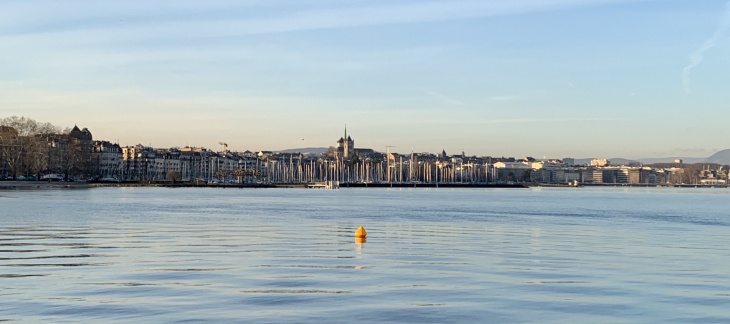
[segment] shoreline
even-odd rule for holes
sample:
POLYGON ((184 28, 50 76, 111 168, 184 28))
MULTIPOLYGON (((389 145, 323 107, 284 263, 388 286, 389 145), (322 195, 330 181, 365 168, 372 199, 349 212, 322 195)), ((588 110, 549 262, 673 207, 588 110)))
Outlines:
POLYGON ((0 184, 0 190, 38 190, 61 189, 87 189, 92 187, 90 183, 74 182, 64 182, 30 181, 2 181, 0 184))
MULTIPOLYGON (((299 188, 303 189, 310 188, 311 184, 305 183, 291 183, 275 184, 253 183, 238 184, 200 183, 136 182, 102 183, 98 182, 70 182, 24 181, 0 181, 0 191, 15 190, 52 190, 75 189, 86 189, 108 187, 154 187, 177 188, 237 188, 241 189, 246 188, 260 189, 271 188, 299 188)), ((505 183, 378 183, 340 183, 338 188, 462 188, 485 189, 499 189, 510 188, 515 189, 538 188, 546 188, 550 187, 561 188, 617 187, 660 188, 730 188, 726 185, 693 185, 685 184, 663 185, 635 184, 582 184, 577 186, 556 184, 527 184, 505 183)))
MULTIPOLYGON (((2 181, 0 184, 0 190, 40 190, 63 189, 85 189, 105 187, 154 187, 177 188, 252 188, 256 189, 275 188, 311 188, 311 183, 292 183, 272 184, 256 183, 234 184, 206 183, 179 183, 157 182, 122 182, 114 183, 92 182, 61 182, 31 181, 2 181)), ((486 189, 493 188, 529 188, 529 186, 524 184, 493 184, 477 183, 475 184, 465 183, 372 183, 368 184, 360 183, 340 183, 338 188, 482 188, 486 189)))

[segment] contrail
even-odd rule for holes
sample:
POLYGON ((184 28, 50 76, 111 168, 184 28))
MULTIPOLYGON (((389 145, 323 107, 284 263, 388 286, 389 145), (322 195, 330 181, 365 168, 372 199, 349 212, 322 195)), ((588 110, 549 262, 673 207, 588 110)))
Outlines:
POLYGON ((730 1, 728 1, 725 6, 725 10, 723 18, 718 28, 712 36, 708 39, 696 50, 689 56, 690 63, 682 70, 682 78, 685 95, 685 100, 690 92, 689 84, 690 86, 690 77, 692 69, 701 64, 704 58, 704 54, 715 46, 717 40, 721 38, 730 27, 730 1))

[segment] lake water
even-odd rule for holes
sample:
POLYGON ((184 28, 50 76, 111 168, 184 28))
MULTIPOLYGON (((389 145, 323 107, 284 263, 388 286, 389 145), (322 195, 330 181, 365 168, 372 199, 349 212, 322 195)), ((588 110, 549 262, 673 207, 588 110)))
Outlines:
POLYGON ((0 321, 43 322, 127 322, 384 323, 730 323, 730 189, 550 188, 486 190, 452 189, 232 189, 98 188, 87 190, 0 191, 0 321), (362 224, 368 231, 367 243, 355 244, 353 231, 362 224))

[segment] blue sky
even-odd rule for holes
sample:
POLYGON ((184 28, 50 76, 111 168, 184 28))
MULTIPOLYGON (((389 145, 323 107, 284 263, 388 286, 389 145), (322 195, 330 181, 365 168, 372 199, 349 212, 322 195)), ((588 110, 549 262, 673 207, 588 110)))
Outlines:
POLYGON ((0 116, 21 115, 62 126, 88 127, 96 137, 126 145, 142 144, 163 147, 192 145, 218 148, 217 142, 225 140, 234 151, 334 145, 346 122, 357 146, 384 150, 387 144, 402 152, 466 151, 470 155, 561 157, 623 157, 708 156, 718 149, 730 148, 730 2, 723 0, 484 0, 417 1, 407 0, 257 0, 161 1, 3 0, 0 9, 0 116))

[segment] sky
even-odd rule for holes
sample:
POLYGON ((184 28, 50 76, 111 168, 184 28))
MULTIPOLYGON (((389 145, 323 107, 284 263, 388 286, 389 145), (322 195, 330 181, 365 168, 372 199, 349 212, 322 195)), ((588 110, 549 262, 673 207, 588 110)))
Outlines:
POLYGON ((666 157, 706 157, 730 144, 730 0, 178 0, 172 1, 4 0, 0 2, 0 117, 24 116, 63 127, 88 127, 96 139, 127 145, 141 144, 156 147, 202 146, 220 150, 219 142, 227 142, 230 150, 278 150, 290 148, 332 146, 343 135, 345 124, 357 147, 406 152, 440 152, 498 156, 629 158, 666 157))

